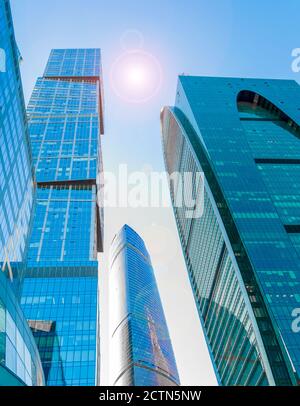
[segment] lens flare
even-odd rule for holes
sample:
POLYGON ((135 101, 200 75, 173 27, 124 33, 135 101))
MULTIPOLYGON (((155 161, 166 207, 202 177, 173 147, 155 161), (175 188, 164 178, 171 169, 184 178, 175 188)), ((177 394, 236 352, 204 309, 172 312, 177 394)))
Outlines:
POLYGON ((124 31, 120 39, 120 44, 123 50, 126 51, 134 49, 142 49, 144 44, 144 39, 143 35, 139 30, 135 29, 126 29, 128 30, 124 31))
POLYGON ((142 103, 147 101, 156 95, 160 88, 162 83, 162 70, 160 65, 156 58, 152 55, 139 49, 125 52, 112 64, 110 77, 111 85, 114 91, 119 97, 128 102, 135 103, 142 103))
POLYGON ((127 79, 129 84, 133 86, 144 86, 147 79, 147 73, 145 67, 137 65, 131 65, 133 66, 129 66, 127 71, 126 74, 127 79))

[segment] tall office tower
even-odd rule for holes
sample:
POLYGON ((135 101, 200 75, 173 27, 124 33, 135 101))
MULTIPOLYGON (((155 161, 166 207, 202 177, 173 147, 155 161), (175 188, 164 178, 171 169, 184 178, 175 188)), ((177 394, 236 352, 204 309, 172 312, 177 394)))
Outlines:
POLYGON ((19 277, 22 273, 33 200, 33 183, 24 103, 19 68, 19 55, 15 40, 9 2, 5 0, 0 0, 0 227, 0 360, 0 385, 42 385, 44 381, 42 368, 36 344, 18 302, 16 287, 19 285, 19 277))
POLYGON ((31 237, 28 248, 27 267, 22 294, 22 306, 36 339, 41 356, 47 385, 95 385, 96 381, 98 334, 98 271, 97 252, 102 250, 103 217, 98 198, 98 176, 102 168, 100 137, 103 132, 103 105, 102 78, 99 49, 56 49, 51 52, 43 77, 38 78, 27 109, 32 150, 36 179, 36 204, 31 237))
MULTIPOLYGON (((188 218, 184 207, 175 204, 178 191, 172 182, 170 188, 179 234, 190 279, 200 317, 219 382, 224 385, 298 385, 300 374, 300 334, 299 330, 300 297, 299 293, 300 281, 300 130, 300 87, 292 81, 196 77, 180 76, 175 107, 164 109, 161 116, 165 162, 168 172, 203 172, 205 176, 204 187, 204 211, 201 217, 188 218)), ((196 193, 195 211, 202 200, 200 194, 196 193)))
POLYGON ((117 386, 179 386, 179 379, 171 342, 150 258, 144 243, 140 236, 126 224, 114 238, 111 246, 110 257, 109 293, 110 299, 110 372, 111 384, 117 386))

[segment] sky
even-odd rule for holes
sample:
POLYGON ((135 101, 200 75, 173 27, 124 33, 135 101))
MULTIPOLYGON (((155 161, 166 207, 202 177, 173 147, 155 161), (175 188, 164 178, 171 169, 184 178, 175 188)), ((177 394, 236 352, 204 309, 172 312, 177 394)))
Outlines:
MULTIPOLYGON (((103 155, 105 170, 117 173, 119 164, 127 163, 130 171, 164 171, 159 116, 161 108, 166 105, 174 105, 178 74, 196 75, 293 79, 299 82, 300 74, 292 71, 292 50, 300 47, 299 0, 276 1, 272 0, 153 0, 149 1, 133 0, 11 0, 16 37, 23 59, 21 68, 25 97, 27 102, 37 77, 42 75, 51 48, 102 48, 102 58, 105 107, 105 134, 102 139, 103 155), (139 103, 132 101, 127 89, 120 82, 117 76, 124 65, 124 54, 137 50, 144 55, 156 81, 152 89, 145 89, 144 100, 139 103)), ((108 255, 111 239, 124 223, 131 225, 144 239, 151 256, 166 315, 182 385, 215 385, 216 381, 197 314, 182 255, 171 207, 165 208, 109 208, 105 210, 105 254, 100 257, 101 292, 102 384, 108 384, 108 316, 107 301, 109 266, 108 255)))

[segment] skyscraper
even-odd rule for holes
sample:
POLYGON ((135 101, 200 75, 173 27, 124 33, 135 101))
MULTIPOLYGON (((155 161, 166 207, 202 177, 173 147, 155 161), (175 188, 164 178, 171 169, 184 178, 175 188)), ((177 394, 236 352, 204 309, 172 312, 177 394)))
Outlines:
MULTIPOLYGON (((300 336, 295 317, 299 315, 300 299, 300 206, 299 202, 300 180, 300 130, 300 87, 292 81, 196 77, 180 76, 175 107, 165 107, 161 115, 164 154, 167 172, 203 172, 205 177, 204 192, 204 211, 202 217, 186 218, 184 207, 176 207, 175 203, 178 192, 172 183, 170 188, 178 230, 187 267, 199 314, 219 383, 225 385, 296 385, 300 376, 300 336)), ((202 198, 196 193, 196 208, 202 198)))
POLYGON ((35 342, 19 304, 19 287, 22 275, 26 250, 26 242, 29 229, 33 199, 33 183, 30 154, 23 95, 19 69, 19 55, 15 40, 9 1, 5 0, 0 0, 0 268, 0 385, 42 385, 44 381, 42 366, 35 342))
POLYGON ((1 84, 0 102, 1 110, 1 133, 0 146, 1 150, 0 169, 1 173, 0 220, 1 224, 0 235, 0 259, 12 274, 12 263, 20 262, 24 259, 26 248, 26 241, 28 232, 33 201, 33 182, 31 166, 30 147, 26 122, 25 108, 19 68, 19 53, 14 37, 9 1, 1 1, 1 5, 0 62, 1 68, 0 72, 1 84))
POLYGON ((141 237, 126 224, 114 238, 111 248, 110 257, 109 293, 110 299, 110 372, 111 384, 117 386, 174 386, 179 385, 179 379, 176 364, 165 318, 149 254, 141 237))
POLYGON ((28 248, 27 266, 22 293, 22 306, 36 339, 41 356, 47 385, 96 385, 98 333, 98 269, 97 252, 102 251, 103 227, 103 216, 100 208, 98 176, 102 169, 100 134, 103 134, 103 96, 100 49, 56 49, 51 52, 43 77, 38 78, 27 109, 30 135, 36 180, 36 201, 31 235, 28 248))

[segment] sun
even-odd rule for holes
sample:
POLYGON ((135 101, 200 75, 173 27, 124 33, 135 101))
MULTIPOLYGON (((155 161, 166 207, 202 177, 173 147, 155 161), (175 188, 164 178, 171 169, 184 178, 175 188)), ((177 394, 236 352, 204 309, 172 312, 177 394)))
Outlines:
POLYGON ((134 86, 141 87, 145 86, 145 85, 147 81, 147 71, 145 67, 145 66, 140 65, 130 64, 127 69, 125 73, 126 77, 126 81, 127 79, 129 85, 134 86))
POLYGON ((111 80, 111 85, 115 93, 125 101, 135 103, 142 103, 151 99, 160 89, 162 82, 162 72, 160 64, 154 56, 141 50, 125 51, 114 63, 112 66, 110 78, 111 80))

